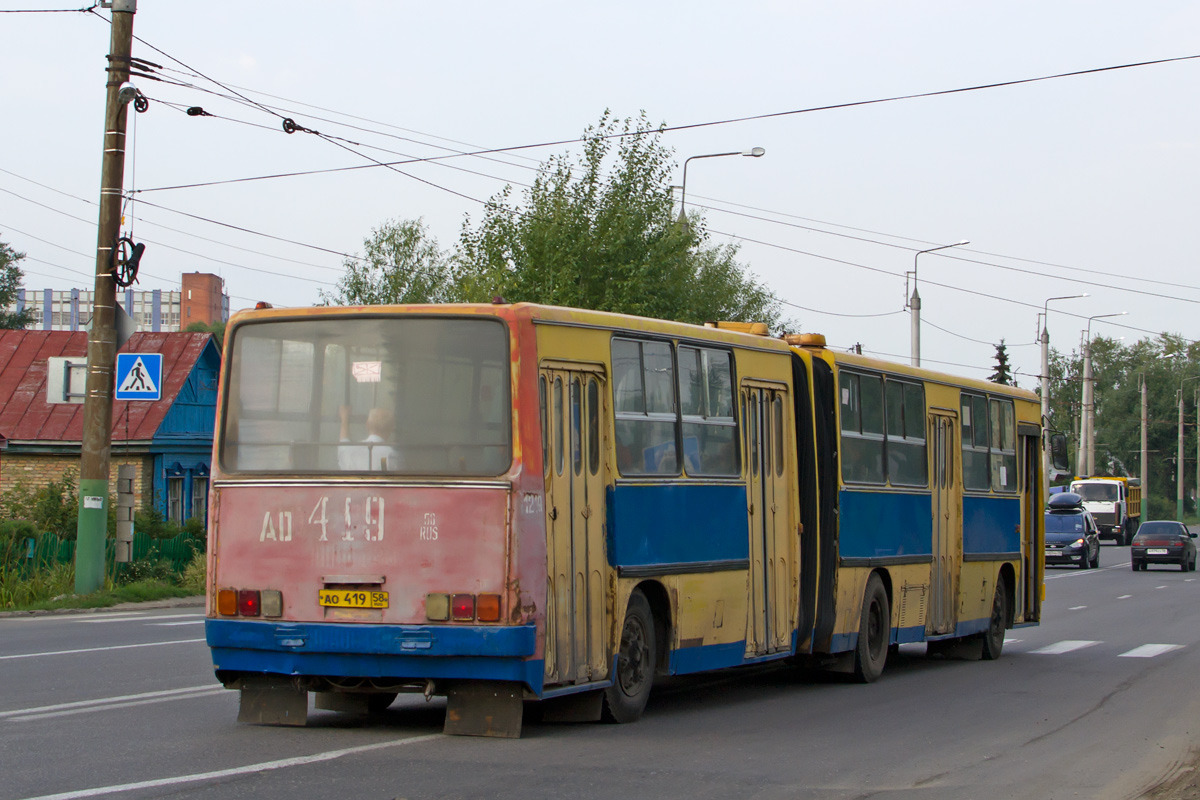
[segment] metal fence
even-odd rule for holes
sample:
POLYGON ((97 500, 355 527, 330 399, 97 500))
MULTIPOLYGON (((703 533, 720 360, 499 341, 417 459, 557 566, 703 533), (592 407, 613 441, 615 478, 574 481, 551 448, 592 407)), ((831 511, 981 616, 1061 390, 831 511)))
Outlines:
MULTIPOLYGON (((44 533, 38 536, 26 538, 24 544, 10 551, 8 563, 0 566, 10 573, 20 576, 50 568, 59 563, 73 563, 76 542, 72 540, 63 540, 52 534, 44 533)), ((144 533, 134 533, 132 560, 168 561, 173 572, 181 573, 197 552, 203 552, 205 544, 203 540, 184 533, 170 539, 155 539, 144 533)), ((111 538, 106 540, 106 574, 114 578, 121 576, 128 568, 128 564, 115 562, 115 542, 111 538)))

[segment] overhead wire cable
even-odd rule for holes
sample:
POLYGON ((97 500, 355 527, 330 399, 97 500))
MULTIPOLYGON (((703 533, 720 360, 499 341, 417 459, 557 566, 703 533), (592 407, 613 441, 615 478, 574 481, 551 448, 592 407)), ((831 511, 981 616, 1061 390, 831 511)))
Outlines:
MULTIPOLYGON (((708 231, 729 238, 761 245, 772 248, 890 276, 899 280, 904 276, 889 270, 802 250, 784 245, 717 230, 710 227, 708 231)), ((921 279, 923 284, 935 286, 984 298, 1017 305, 1031 309, 1042 309, 1041 305, 945 283, 926 279, 921 279)), ((1163 332, 1150 330, 1105 320, 1109 325, 1153 336, 1161 336, 1163 332)), ((1083 319, 1088 317, 1056 309, 1060 313, 1083 319)), ((1197 343, 1182 337, 1180 338, 1190 343, 1197 343)))
MULTIPOLYGON (((1082 76, 1200 59, 1200 54, 1189 55, 1120 64, 961 87, 839 103, 672 126, 662 125, 650 131, 640 130, 601 134, 599 138, 611 139, 626 138, 653 133, 660 134, 804 114, 967 93, 1082 76)), ((576 144, 580 143, 580 137, 527 144, 477 150, 430 157, 426 161, 478 156, 576 144)), ((338 170, 317 170, 283 174, 256 176, 198 185, 213 185, 229 182, 290 177, 338 170)), ((282 117, 279 113, 255 101, 245 98, 273 116, 282 117)), ((369 168, 369 164, 340 168, 340 171, 369 168)), ((184 63, 149 44, 146 45, 178 63, 184 63)), ((195 188, 190 187, 155 187, 145 191, 155 191, 167 188, 195 188)), ((219 82, 198 73, 207 80, 222 86, 219 82)), ((389 166, 385 161, 374 166, 389 166)))

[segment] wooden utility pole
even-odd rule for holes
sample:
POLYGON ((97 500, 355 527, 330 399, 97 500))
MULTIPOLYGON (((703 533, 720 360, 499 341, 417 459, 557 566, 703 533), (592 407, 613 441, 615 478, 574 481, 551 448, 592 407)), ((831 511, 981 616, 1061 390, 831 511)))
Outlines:
POLYGON ((93 315, 89 333, 79 489, 79 513, 77 530, 75 592, 85 595, 103 587, 108 508, 114 369, 116 349, 115 314, 116 289, 113 274, 113 255, 120 229, 128 97, 120 97, 121 85, 129 80, 133 24, 137 0, 111 0, 111 36, 107 70, 105 117, 93 315))

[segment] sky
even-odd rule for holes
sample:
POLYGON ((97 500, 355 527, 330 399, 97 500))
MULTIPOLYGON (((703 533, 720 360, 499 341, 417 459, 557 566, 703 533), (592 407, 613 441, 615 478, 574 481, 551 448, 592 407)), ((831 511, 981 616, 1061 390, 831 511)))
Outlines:
MULTIPOLYGON (((147 245, 137 289, 177 288, 181 272, 214 272, 224 276, 233 307, 312 305, 338 281, 344 254, 361 254, 363 238, 387 219, 422 219, 444 250, 454 247, 464 222, 478 223, 485 200, 511 182, 517 195, 548 156, 578 151, 572 144, 406 165, 403 174, 370 163, 577 139, 606 112, 678 127, 1199 55, 1200 4, 1181 0, 967 3, 944 0, 838 3, 772 0, 758 2, 452 3, 280 0, 225 4, 141 0, 134 22, 134 56, 161 65, 168 82, 134 79, 151 106, 132 117, 124 187, 134 192, 125 230, 147 245), (284 134, 279 115, 225 97, 231 88, 310 129, 351 141, 341 146, 302 132, 284 134), (229 183, 233 179, 365 165, 371 168, 229 183), (202 106, 212 117, 185 115, 189 106, 202 106)), ((905 281, 918 251, 967 239, 970 244, 919 256, 922 365, 976 378, 991 374, 996 344, 1004 339, 1020 385, 1032 387, 1039 371, 1038 318, 1048 298, 1088 293, 1089 297, 1050 302, 1050 344, 1063 352, 1078 349, 1089 316, 1128 313, 1090 321, 1092 334, 1134 341, 1163 332, 1200 339, 1200 278, 1193 263, 1200 248, 1200 58, 973 91, 697 127, 664 134, 680 175, 687 156, 764 147, 765 157, 694 160, 688 168, 687 207, 704 212, 712 243, 738 243, 740 261, 780 299, 796 330, 826 334, 829 345, 908 363, 911 345, 905 281)), ((6 106, 0 161, 0 239, 23 253, 28 289, 92 287, 109 24, 99 13, 0 13, 5 45, 0 95, 6 106)), ((72 0, 0 0, 0 11, 85 8, 72 0)))

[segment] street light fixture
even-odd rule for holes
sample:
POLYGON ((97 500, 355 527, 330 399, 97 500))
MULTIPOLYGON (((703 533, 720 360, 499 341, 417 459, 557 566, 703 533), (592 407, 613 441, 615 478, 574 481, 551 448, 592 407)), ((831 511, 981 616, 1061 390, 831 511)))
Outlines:
POLYGON ((689 228, 686 217, 685 204, 687 167, 690 160, 732 156, 741 156, 757 158, 765 156, 765 149, 761 147, 754 147, 748 150, 706 154, 691 156, 685 159, 681 187, 681 207, 678 222, 682 229, 687 232, 689 228))
POLYGON ((969 240, 963 240, 955 243, 934 247, 919 251, 914 254, 914 266, 912 271, 913 279, 913 288, 911 296, 908 300, 906 307, 911 310, 911 365, 920 367, 920 317, 921 301, 917 287, 917 276, 918 258, 922 254, 969 244, 969 240))
POLYGON ((1107 314, 1095 315, 1088 318, 1085 341, 1083 346, 1084 370, 1081 404, 1081 419, 1080 442, 1081 453, 1084 457, 1080 459, 1082 470, 1089 477, 1095 470, 1094 431, 1094 407, 1090 328, 1092 320, 1127 315, 1126 311, 1107 314))
MULTIPOLYGON (((1060 300, 1086 298, 1090 294, 1084 293, 1079 295, 1051 297, 1047 299, 1044 304, 1041 329, 1039 336, 1041 347, 1041 421, 1044 429, 1048 422, 1049 408, 1049 346, 1048 323, 1048 306, 1050 302, 1060 300)), ((1049 436, 1043 436, 1043 442, 1042 453, 1043 497, 1048 497, 1050 474, 1050 467, 1049 436)))

